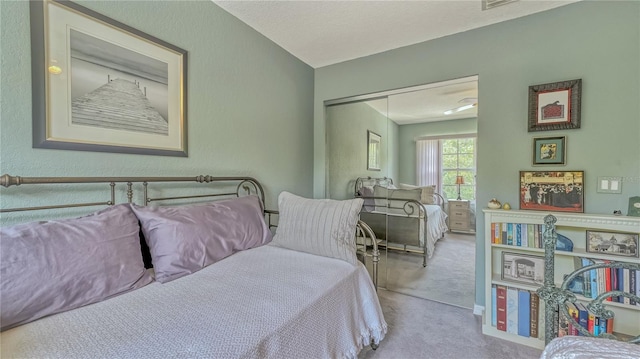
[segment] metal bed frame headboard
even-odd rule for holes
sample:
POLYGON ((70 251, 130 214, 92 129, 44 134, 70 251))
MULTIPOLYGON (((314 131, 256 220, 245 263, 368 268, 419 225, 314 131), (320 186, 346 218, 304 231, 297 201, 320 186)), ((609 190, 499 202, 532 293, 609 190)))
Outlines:
MULTIPOLYGON (((14 186, 29 185, 68 184, 108 184, 110 188, 110 199, 100 202, 87 202, 56 204, 52 205, 23 207, 0 208, 0 213, 31 211, 94 206, 110 206, 116 204, 116 183, 126 183, 127 188, 126 193, 128 203, 133 203, 134 192, 133 183, 141 183, 143 187, 143 205, 147 205, 152 202, 217 197, 226 197, 231 198, 243 195, 256 195, 260 198, 269 228, 278 226, 272 223, 272 217, 280 213, 276 210, 268 210, 265 206, 265 196, 263 186, 253 177, 217 177, 206 175, 200 175, 193 177, 24 177, 5 174, 0 177, 0 186, 7 188, 14 186), (210 184, 214 183, 236 185, 235 192, 224 192, 195 195, 190 195, 153 198, 149 196, 149 183, 170 183, 172 182, 210 184)), ((372 240, 372 252, 368 254, 365 247, 364 257, 372 257, 372 280, 377 291, 378 264, 380 253, 378 249, 375 235, 369 226, 360 220, 357 225, 357 230, 360 235, 369 236, 372 240)))
POLYGON ((237 197, 241 196, 241 190, 245 191, 247 195, 254 194, 260 198, 264 207, 265 199, 263 187, 257 180, 251 177, 215 177, 207 175, 200 175, 193 177, 22 177, 5 174, 0 177, 0 185, 7 188, 13 186, 47 184, 82 184, 101 183, 110 185, 110 199, 102 202, 83 202, 41 206, 6 208, 0 209, 0 213, 11 212, 66 208, 111 205, 116 204, 115 193, 116 183, 127 183, 127 203, 133 203, 133 183, 139 183, 143 184, 143 205, 147 205, 152 202, 211 197, 237 197), (235 192, 212 193, 200 195, 192 195, 150 198, 148 188, 149 183, 161 183, 159 182, 209 183, 237 183, 235 192))

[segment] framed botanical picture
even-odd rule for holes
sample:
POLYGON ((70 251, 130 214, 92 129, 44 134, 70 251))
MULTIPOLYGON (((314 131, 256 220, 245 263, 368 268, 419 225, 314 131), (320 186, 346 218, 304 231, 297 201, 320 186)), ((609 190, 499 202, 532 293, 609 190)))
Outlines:
POLYGON ((187 124, 186 113, 187 51, 70 1, 45 0, 30 2, 33 102, 33 147, 40 148, 175 156, 187 156, 187 124))
POLYGON ((592 253, 601 253, 619 256, 634 257, 638 257, 639 233, 630 233, 606 231, 598 231, 586 230, 586 251, 592 253))
POLYGON ((540 256, 530 255, 518 253, 502 252, 501 265, 501 279, 505 281, 518 282, 533 285, 542 285, 544 280, 544 257, 540 256))
POLYGON ((563 136, 556 137, 534 138, 533 141, 533 165, 551 165, 555 164, 562 165, 566 164, 566 137, 563 136))
POLYGON ((381 163, 381 136, 373 131, 367 130, 367 170, 379 171, 381 168, 380 161, 381 163))
POLYGON ((562 212, 571 212, 580 213, 584 212, 584 171, 520 171, 520 209, 527 210, 553 211, 562 212))
POLYGON ((538 131, 574 129, 580 128, 581 86, 582 82, 580 79, 530 86, 529 91, 528 122, 528 132, 538 131))

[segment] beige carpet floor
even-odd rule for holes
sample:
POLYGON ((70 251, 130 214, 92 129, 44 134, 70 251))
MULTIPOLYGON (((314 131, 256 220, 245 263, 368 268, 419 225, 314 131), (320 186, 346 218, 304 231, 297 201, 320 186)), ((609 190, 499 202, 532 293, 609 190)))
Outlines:
POLYGON ((418 297, 472 309, 475 301, 475 235, 448 233, 437 242, 433 257, 427 261, 427 267, 422 267, 422 255, 393 250, 387 250, 386 263, 382 263, 380 276, 386 276, 381 282, 380 286, 386 289, 418 297))
POLYGON ((387 334, 375 352, 368 346, 360 352, 358 359, 413 359, 430 358, 445 359, 449 358, 462 359, 528 359, 539 358, 541 351, 536 349, 488 336, 483 335, 481 331, 481 317, 473 315, 471 310, 406 295, 381 289, 378 293, 384 316, 388 326, 387 334))

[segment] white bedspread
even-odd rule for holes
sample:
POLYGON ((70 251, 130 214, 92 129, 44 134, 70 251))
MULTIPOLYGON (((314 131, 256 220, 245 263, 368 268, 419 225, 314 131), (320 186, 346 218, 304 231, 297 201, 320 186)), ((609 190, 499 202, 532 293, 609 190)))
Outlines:
POLYGON ((609 339, 598 338, 577 336, 564 336, 552 340, 545 348, 540 359, 600 359, 604 358, 611 359, 636 359, 640 358, 640 344, 632 344, 609 339))
MULTIPOLYGON (((427 254, 429 259, 433 256, 435 249, 435 244, 443 235, 448 229, 447 222, 446 224, 447 215, 440 206, 436 205, 424 205, 427 213, 427 254)), ((425 238, 422 235, 421 238, 425 238)))
POLYGON ((374 288, 364 266, 355 267, 341 260, 322 257, 267 245, 235 254, 196 273, 166 284, 154 283, 129 293, 95 304, 49 317, 1 333, 1 358, 7 358, 255 358, 352 358, 372 340, 377 343, 384 337, 387 329, 374 288))

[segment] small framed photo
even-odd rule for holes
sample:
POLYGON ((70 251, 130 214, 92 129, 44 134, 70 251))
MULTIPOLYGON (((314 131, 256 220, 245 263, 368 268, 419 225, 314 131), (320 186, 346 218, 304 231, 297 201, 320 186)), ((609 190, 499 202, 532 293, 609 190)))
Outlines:
POLYGON ((598 253, 609 254, 618 256, 633 257, 638 257, 639 251, 638 252, 639 236, 637 233, 613 232, 609 231, 598 231, 586 230, 586 251, 590 253, 598 253))
POLYGON ((381 162, 381 136, 373 131, 367 130, 367 170, 381 171, 380 160, 381 162))
POLYGON ((501 268, 502 266, 501 279, 507 281, 523 283, 531 285, 542 285, 544 280, 544 256, 539 256, 507 252, 502 252, 501 268))
POLYGON ((556 137, 534 138, 533 141, 533 165, 550 165, 554 164, 561 165, 565 165, 566 159, 566 137, 563 136, 556 137))
POLYGON ((584 171, 520 171, 520 209, 525 210, 532 210, 565 212, 584 213, 584 171))
POLYGON ((575 129, 580 128, 581 87, 581 79, 529 86, 529 93, 528 124, 528 132, 554 130, 558 130, 575 129))

